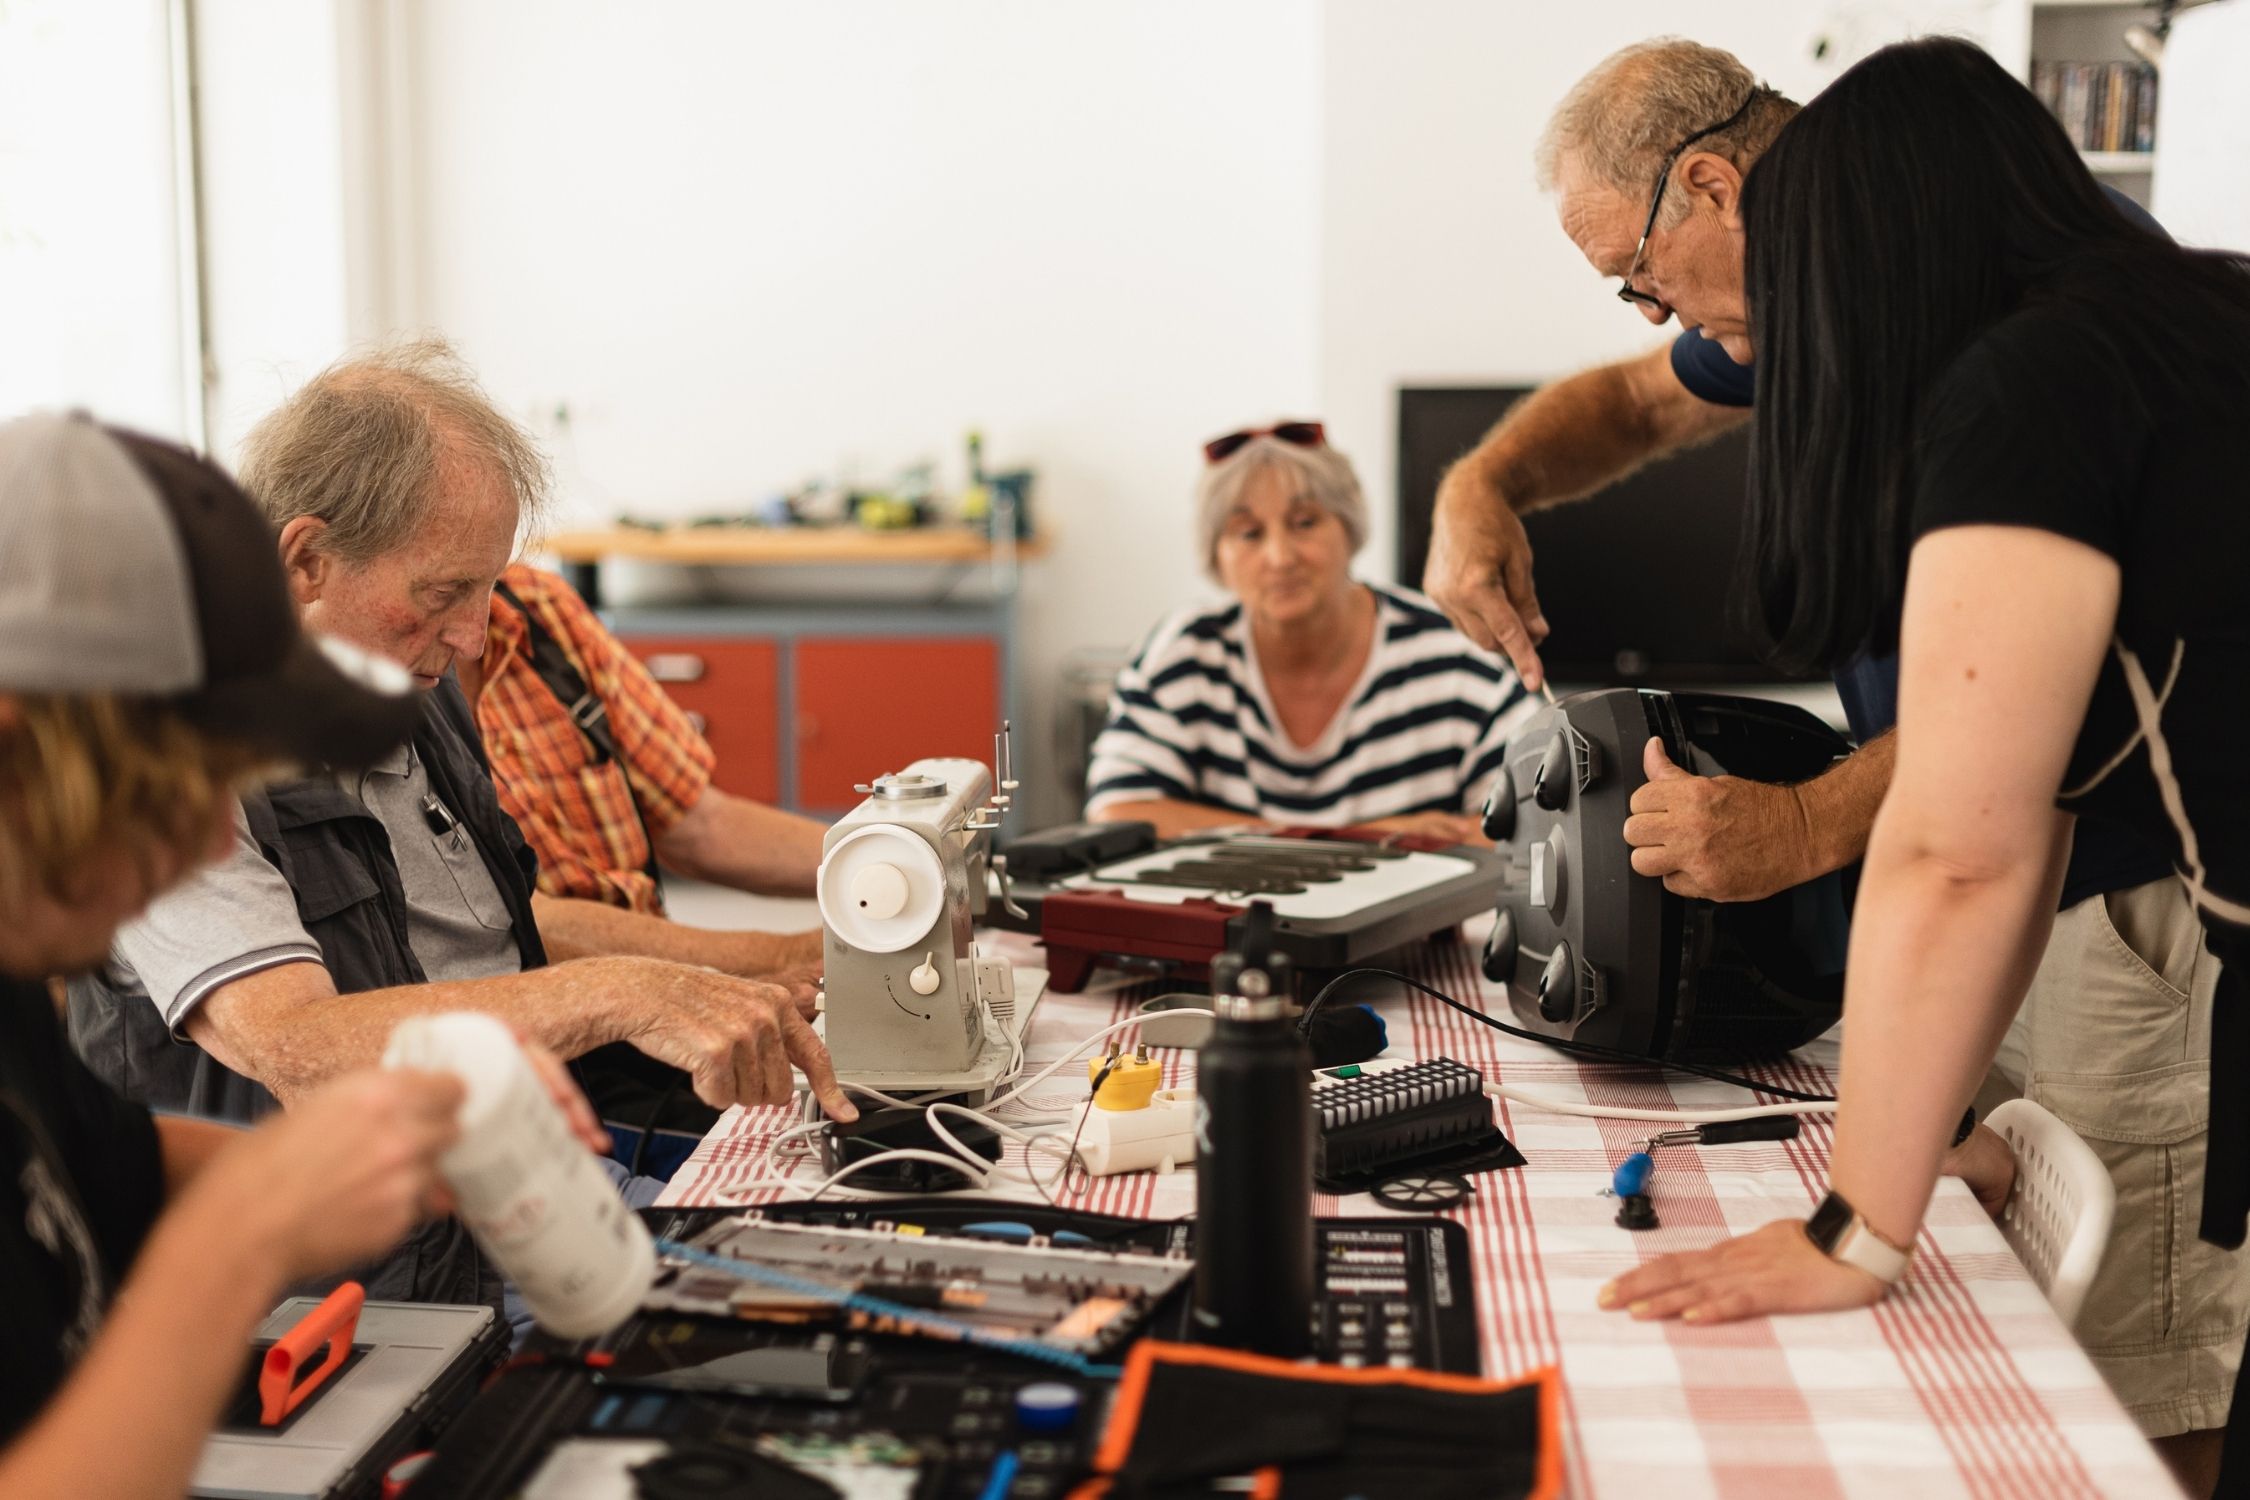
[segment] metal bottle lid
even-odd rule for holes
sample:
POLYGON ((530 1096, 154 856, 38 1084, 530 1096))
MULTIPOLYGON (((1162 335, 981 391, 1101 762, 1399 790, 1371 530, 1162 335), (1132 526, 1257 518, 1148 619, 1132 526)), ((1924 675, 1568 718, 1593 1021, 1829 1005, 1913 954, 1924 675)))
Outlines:
POLYGON ((1219 1019, 1240 1022, 1253 1022, 1279 1020, 1289 1016, 1296 1008, 1286 997, 1271 996, 1221 995, 1215 998, 1214 1009, 1219 1019))
POLYGON ((1240 1022, 1270 1021, 1289 1017, 1297 1011, 1286 983, 1287 963, 1276 954, 1270 969, 1246 965, 1237 955, 1226 954, 1213 963, 1214 1011, 1219 1019, 1240 1022), (1275 970, 1285 982, 1276 985, 1275 970))

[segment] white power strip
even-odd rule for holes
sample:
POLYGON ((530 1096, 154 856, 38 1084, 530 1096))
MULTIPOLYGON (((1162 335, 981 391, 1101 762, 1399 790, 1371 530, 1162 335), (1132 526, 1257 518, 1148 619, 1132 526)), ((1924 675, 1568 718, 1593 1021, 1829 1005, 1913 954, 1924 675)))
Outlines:
POLYGON ((1148 1169, 1166 1173, 1192 1164, 1195 1158, 1194 1118, 1196 1103, 1193 1089, 1159 1089, 1144 1108, 1116 1111, 1101 1109, 1089 1101, 1077 1111, 1084 1124, 1072 1123, 1078 1130, 1078 1155, 1088 1173, 1095 1177, 1148 1169))

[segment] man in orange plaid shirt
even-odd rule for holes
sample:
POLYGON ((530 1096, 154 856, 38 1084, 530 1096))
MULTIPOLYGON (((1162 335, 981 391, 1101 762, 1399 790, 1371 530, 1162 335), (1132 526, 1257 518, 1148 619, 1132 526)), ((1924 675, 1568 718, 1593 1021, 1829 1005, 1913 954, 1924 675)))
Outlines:
MULTIPOLYGON (((727 793, 711 783, 714 753, 678 706, 560 578, 518 562, 504 571, 492 596, 490 625, 481 661, 459 663, 456 673, 474 706, 500 800, 538 857, 540 892, 602 905, 541 906, 541 935, 558 957, 610 948, 599 929, 617 912, 665 915, 656 862, 686 876, 765 895, 810 895, 821 850, 822 825, 727 793)), ((823 954, 820 929, 789 935, 697 929, 673 923, 666 957, 751 976, 818 964, 823 954)))

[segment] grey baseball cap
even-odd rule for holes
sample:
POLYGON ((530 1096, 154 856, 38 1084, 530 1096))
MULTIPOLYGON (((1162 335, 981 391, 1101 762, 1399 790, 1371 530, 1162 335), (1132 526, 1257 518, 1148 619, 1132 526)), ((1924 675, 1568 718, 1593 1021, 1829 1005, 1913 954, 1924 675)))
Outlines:
POLYGON ((269 526, 248 496, 216 465, 168 442, 102 425, 83 414, 40 414, 0 424, 0 691, 57 694, 116 694, 165 700, 201 729, 292 760, 342 766, 372 764, 410 736, 420 719, 420 699, 405 668, 300 628, 269 526))

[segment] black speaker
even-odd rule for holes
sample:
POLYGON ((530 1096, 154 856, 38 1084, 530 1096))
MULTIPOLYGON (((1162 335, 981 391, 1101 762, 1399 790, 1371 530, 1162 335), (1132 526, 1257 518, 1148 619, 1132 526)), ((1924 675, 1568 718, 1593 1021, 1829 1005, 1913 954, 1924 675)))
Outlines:
POLYGON ((1509 858, 1483 963, 1487 978, 1507 985, 1515 1021, 1529 1031, 1668 1061, 1722 1063, 1785 1052, 1823 1033, 1840 1015, 1854 869, 1839 871, 1757 902, 1724 903, 1681 897, 1633 870, 1622 830, 1634 792, 1644 783, 1643 747, 1655 735, 1676 764, 1699 775, 1728 774, 1758 781, 1795 782, 1817 775, 1852 748, 1845 738, 1803 709, 1759 699, 1621 688, 1579 693, 1543 710, 1511 741, 1502 777, 1487 805, 1487 828, 1508 834, 1500 848, 1509 858))

